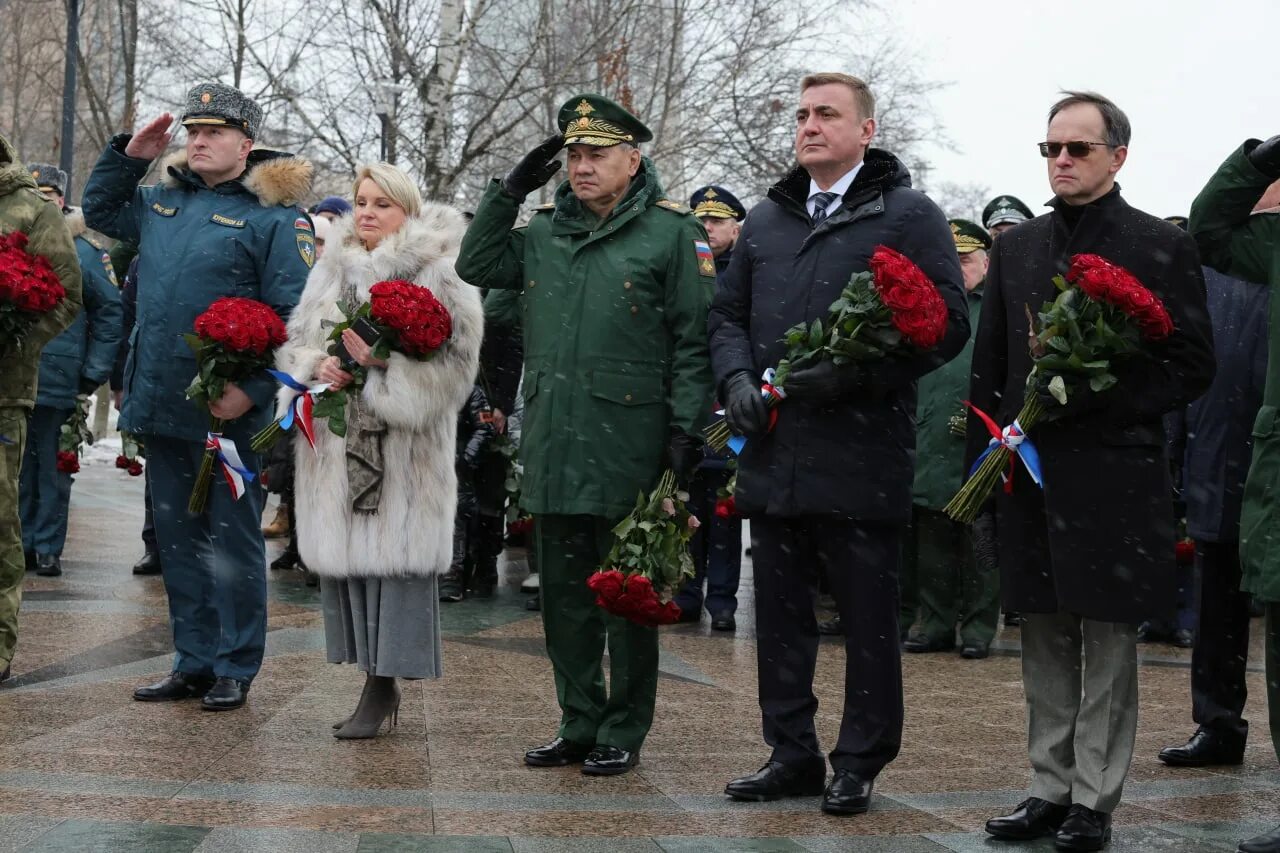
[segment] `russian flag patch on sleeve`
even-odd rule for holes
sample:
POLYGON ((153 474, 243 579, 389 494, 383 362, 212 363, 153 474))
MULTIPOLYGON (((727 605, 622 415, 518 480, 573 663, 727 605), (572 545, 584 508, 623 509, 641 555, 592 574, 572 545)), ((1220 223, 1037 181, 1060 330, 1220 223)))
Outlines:
POLYGON ((715 277, 716 273, 715 269, 714 256, 708 243, 701 240, 695 240, 694 243, 698 264, 699 272, 701 276, 715 277))

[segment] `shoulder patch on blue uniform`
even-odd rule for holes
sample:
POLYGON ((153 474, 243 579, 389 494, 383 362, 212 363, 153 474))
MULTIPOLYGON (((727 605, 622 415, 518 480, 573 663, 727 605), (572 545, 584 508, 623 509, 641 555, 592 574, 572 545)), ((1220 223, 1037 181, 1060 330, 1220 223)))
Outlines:
POLYGON ((106 276, 113 286, 119 288, 119 284, 117 280, 113 265, 112 266, 110 255, 104 251, 101 256, 101 260, 103 264, 106 276))
POLYGON ((245 227, 246 221, 243 219, 236 219, 224 216, 220 214, 214 213, 211 217, 210 221, 214 223, 228 227, 241 229, 245 227))
POLYGON ((300 215, 295 219, 294 226, 296 230, 303 231, 312 231, 314 230, 310 219, 304 215, 300 215))
POLYGON ((172 217, 176 215, 178 208, 174 207, 165 207, 155 201, 152 206, 153 211, 162 216, 168 217, 172 217))
POLYGON ((312 231, 311 223, 304 217, 298 217, 294 222, 296 243, 300 256, 309 268, 313 268, 316 258, 316 250, 315 237, 312 231))

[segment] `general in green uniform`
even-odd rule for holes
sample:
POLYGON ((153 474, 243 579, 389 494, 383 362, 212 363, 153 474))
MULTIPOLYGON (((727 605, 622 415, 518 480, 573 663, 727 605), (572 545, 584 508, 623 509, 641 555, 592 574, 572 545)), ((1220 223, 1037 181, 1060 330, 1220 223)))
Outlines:
POLYGON ((28 237, 27 252, 47 258, 67 292, 64 300, 36 323, 20 345, 0 340, 0 682, 8 678, 17 639, 18 616, 25 568, 19 518, 19 475, 24 449, 27 415, 34 408, 41 351, 46 344, 70 325, 82 308, 80 269, 73 242, 60 210, 49 203, 37 188, 35 181, 8 141, 0 136, 0 236, 23 231, 28 237))
POLYGON ((666 467, 687 478, 701 457, 697 436, 711 409, 712 383, 705 326, 716 269, 704 230, 688 208, 665 199, 654 164, 635 147, 653 136, 636 117, 603 96, 581 95, 570 99, 559 112, 560 133, 542 143, 485 193, 461 247, 456 271, 477 287, 522 290, 525 341, 522 505, 535 516, 535 550, 541 576, 544 627, 562 713, 559 735, 552 743, 526 754, 527 764, 552 767, 586 760, 583 771, 597 776, 625 772, 633 767, 652 720, 657 685, 658 633, 604 613, 585 584, 611 547, 611 528, 633 508, 637 493, 652 488, 666 467), (568 148, 569 178, 556 189, 553 203, 536 209, 527 227, 514 228, 523 198, 552 178, 560 164, 551 160, 563 146, 568 148), (612 682, 607 692, 601 665, 607 637, 612 682))
MULTIPOLYGON (((904 578, 914 578, 919 609, 915 629, 903 645, 907 652, 933 652, 953 649, 958 626, 963 658, 986 658, 999 619, 999 579, 991 548, 975 548, 970 534, 979 539, 991 515, 976 522, 972 531, 948 518, 942 510, 960 488, 964 479, 964 400, 968 393, 973 335, 956 358, 920 379, 918 386, 916 468, 913 489, 912 537, 907 542, 904 578)), ((955 218, 950 223, 963 274, 972 331, 977 329, 991 238, 977 223, 955 218)))

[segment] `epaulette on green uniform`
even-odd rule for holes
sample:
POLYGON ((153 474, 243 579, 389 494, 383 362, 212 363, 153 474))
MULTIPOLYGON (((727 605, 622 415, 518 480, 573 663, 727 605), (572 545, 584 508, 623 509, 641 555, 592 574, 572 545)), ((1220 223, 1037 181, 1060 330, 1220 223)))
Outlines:
POLYGON ((675 213, 692 215, 692 209, 678 202, 667 199, 659 199, 655 205, 675 213))

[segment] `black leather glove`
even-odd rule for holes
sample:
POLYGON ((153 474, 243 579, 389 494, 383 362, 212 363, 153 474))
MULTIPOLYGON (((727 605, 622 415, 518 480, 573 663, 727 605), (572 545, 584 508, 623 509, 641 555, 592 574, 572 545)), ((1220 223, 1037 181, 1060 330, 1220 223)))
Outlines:
POLYGON ((1260 171, 1272 178, 1280 177, 1280 134, 1270 138, 1254 147, 1248 154, 1248 160, 1260 171))
POLYGON ((763 434, 768 429, 769 419, 769 410, 762 395, 759 381, 749 371, 739 371, 728 378, 724 384, 725 410, 726 420, 731 431, 739 435, 748 436, 763 434))
POLYGON ((837 367, 831 360, 824 360, 813 366, 794 371, 788 375, 782 389, 790 399, 816 401, 830 401, 855 391, 860 385, 861 379, 860 373, 856 367, 851 365, 837 367))
POLYGON ((80 395, 90 395, 96 391, 101 384, 89 378, 81 376, 79 380, 78 389, 80 395))
POLYGON ((521 203, 532 192, 546 184, 561 168, 561 163, 553 158, 564 146, 564 135, 557 134, 547 138, 522 158, 507 174, 502 181, 502 185, 507 194, 521 203))
POLYGON ((697 466, 702 459, 702 443, 700 439, 689 435, 679 430, 673 429, 670 434, 668 451, 670 467, 675 475, 678 485, 682 488, 687 486, 697 466))

